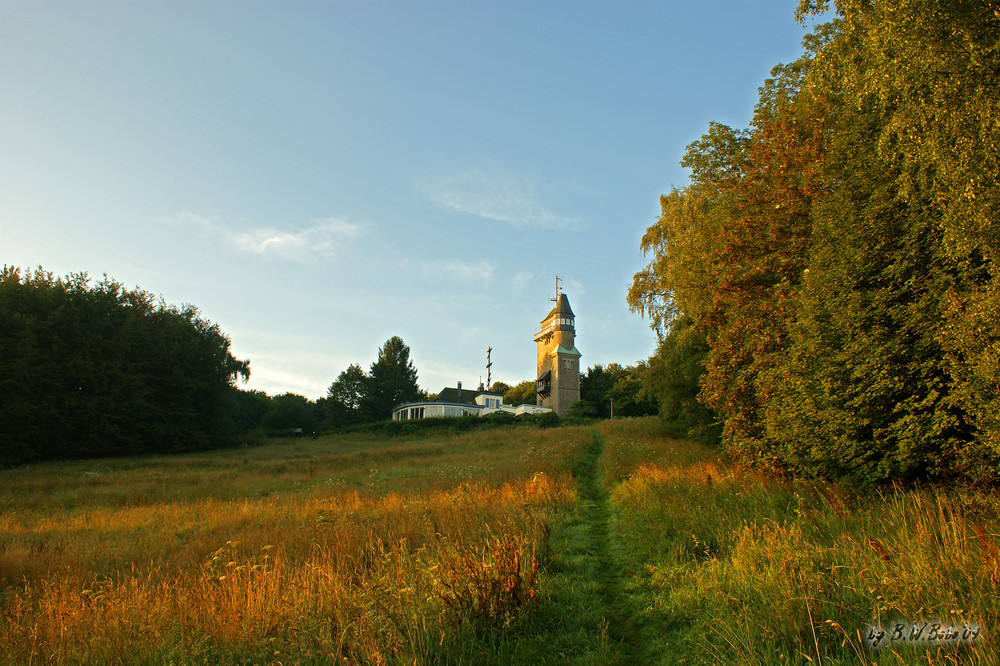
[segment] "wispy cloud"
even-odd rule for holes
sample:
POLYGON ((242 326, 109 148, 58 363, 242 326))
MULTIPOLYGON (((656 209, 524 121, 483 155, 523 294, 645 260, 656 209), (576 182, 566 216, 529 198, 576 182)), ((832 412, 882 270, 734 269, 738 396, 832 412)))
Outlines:
POLYGON ((485 261, 471 263, 456 261, 440 261, 438 262, 429 262, 423 265, 422 270, 424 277, 431 278, 439 278, 458 279, 471 282, 478 281, 487 281, 492 278, 497 267, 493 262, 485 261))
POLYGON ((177 216, 183 221, 195 224, 222 238, 225 243, 239 251, 301 263, 310 263, 314 261, 333 257, 351 240, 361 234, 361 226, 341 219, 329 218, 311 221, 307 226, 296 228, 257 227, 248 229, 237 229, 226 223, 215 218, 188 213, 177 216))
POLYGON ((533 272, 521 271, 513 276, 511 280, 511 284, 514 289, 519 290, 534 282, 536 278, 533 272))
POLYGON ((579 219, 557 214, 544 203, 543 198, 552 191, 551 186, 512 173, 496 166, 488 166, 441 175, 427 180, 421 186, 424 194, 430 201, 449 209, 520 227, 571 229, 580 228, 579 219))

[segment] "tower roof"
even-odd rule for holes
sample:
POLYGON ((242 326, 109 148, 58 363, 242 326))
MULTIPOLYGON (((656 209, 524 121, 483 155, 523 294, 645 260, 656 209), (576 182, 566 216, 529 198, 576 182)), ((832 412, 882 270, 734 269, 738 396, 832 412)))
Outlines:
POLYGON ((556 305, 545 318, 546 320, 558 314, 571 316, 575 316, 571 308, 567 297, 564 293, 560 293, 556 305))

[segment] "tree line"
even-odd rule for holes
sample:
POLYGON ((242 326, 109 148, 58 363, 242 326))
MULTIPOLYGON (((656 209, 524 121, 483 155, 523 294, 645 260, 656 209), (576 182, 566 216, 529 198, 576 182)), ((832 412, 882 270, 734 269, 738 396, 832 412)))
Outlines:
MULTIPOLYGON (((264 391, 239 389, 237 380, 250 378, 250 363, 232 357, 229 338, 214 324, 201 317, 194 306, 175 307, 138 288, 130 290, 107 276, 94 284, 85 272, 58 278, 41 268, 33 271, 4 266, 0 280, 0 465, 66 458, 194 451, 250 441, 270 435, 308 434, 386 421, 395 405, 429 398, 418 384, 418 374, 405 341, 395 335, 384 342, 367 371, 353 363, 333 381, 324 397, 314 400, 292 393, 270 396, 264 391)), ((607 370, 597 365, 582 381, 584 395, 595 405, 580 412, 583 417, 605 415, 608 395, 617 388, 620 414, 628 410, 628 399, 616 383, 633 381, 631 371, 612 364, 607 370)), ((490 389, 506 394, 508 404, 535 403, 535 381, 530 379, 513 387, 497 381, 490 389)))
MULTIPOLYGON (((429 399, 420 386, 409 348, 398 335, 387 339, 367 371, 353 363, 333 381, 324 397, 314 400, 292 393, 270 396, 262 391, 240 389, 237 383, 250 377, 250 362, 232 357, 229 338, 190 305, 175 307, 138 288, 130 290, 107 276, 94 284, 85 272, 58 278, 40 268, 33 271, 4 266, 0 280, 0 466, 55 459, 196 451, 255 441, 267 436, 302 435, 387 422, 395 405, 429 399)), ((581 378, 581 401, 572 407, 569 420, 607 418, 613 412, 619 416, 647 414, 656 407, 642 392, 641 379, 645 364, 626 368, 613 364, 592 367, 581 378)), ((497 381, 489 388, 513 405, 535 402, 535 380, 527 380, 513 386, 497 381)), ((522 419, 546 427, 560 419, 522 419)), ((497 418, 482 426, 496 427, 497 418)))
POLYGON ((367 374, 353 363, 331 386, 326 397, 315 401, 290 393, 270 397, 263 391, 239 389, 237 380, 250 378, 250 362, 235 359, 230 352, 230 339, 190 305, 172 306, 138 288, 130 290, 107 276, 94 284, 85 272, 58 278, 41 268, 31 271, 5 266, 0 274, 0 466, 52 459, 195 451, 231 445, 259 435, 303 434, 389 418, 394 405, 427 397, 417 384, 417 372, 410 358, 410 348, 396 335, 385 342, 367 374))
POLYGON ((398 336, 392 336, 379 348, 378 356, 367 372, 357 364, 352 364, 334 380, 323 397, 313 400, 295 393, 287 393, 271 396, 260 390, 237 390, 237 423, 243 440, 252 440, 256 437, 302 435, 331 431, 389 419, 393 408, 402 403, 424 400, 428 395, 417 384, 418 373, 410 357, 410 347, 398 336))
MULTIPOLYGON (((270 398, 261 392, 247 398, 256 402, 256 406, 244 412, 258 414, 256 425, 271 433, 320 430, 324 431, 379 422, 390 418, 392 409, 400 404, 433 399, 434 395, 420 388, 417 382, 418 374, 410 357, 410 349, 400 337, 392 336, 380 347, 377 358, 367 372, 358 364, 350 364, 330 385, 325 396, 315 401, 296 394, 286 394, 270 398)), ((573 405, 567 416, 570 420, 580 420, 651 415, 657 413, 658 405, 654 396, 645 390, 642 381, 646 368, 646 363, 623 367, 615 362, 606 366, 595 365, 581 376, 581 400, 573 405)), ((498 380, 488 387, 491 392, 503 394, 503 402, 509 405, 536 404, 536 380, 530 379, 511 386, 498 380)))
POLYGON ((27 271, 5 266, 0 274, 0 466, 46 459, 198 450, 229 444, 237 429, 235 381, 250 376, 249 362, 235 359, 230 352, 230 340, 192 306, 172 307, 139 289, 129 290, 107 277, 92 286, 85 272, 58 279, 44 270, 27 271))
MULTIPOLYGON (((651 260, 635 277, 627 298, 631 307, 650 318, 661 339, 647 382, 674 428, 721 441, 744 460, 806 474, 868 483, 896 479, 958 479, 995 482, 1000 472, 1000 275, 996 262, 1000 245, 998 169, 1000 144, 1000 13, 992 3, 960 1, 837 0, 836 18, 807 36, 800 60, 776 67, 762 87, 750 127, 740 130, 712 122, 706 134, 688 147, 681 163, 691 171, 690 183, 661 197, 661 218, 645 232, 641 248, 651 260)), ((826 0, 802 0, 799 19, 829 10, 826 0)))

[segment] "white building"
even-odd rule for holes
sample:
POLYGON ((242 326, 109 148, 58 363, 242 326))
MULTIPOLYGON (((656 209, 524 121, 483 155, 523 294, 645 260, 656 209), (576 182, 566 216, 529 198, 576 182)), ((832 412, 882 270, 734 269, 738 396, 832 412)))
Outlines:
POLYGON ((503 394, 482 390, 471 391, 463 389, 460 381, 456 388, 449 387, 442 390, 433 400, 403 404, 393 410, 391 418, 398 421, 414 419, 469 416, 483 416, 499 412, 507 413, 517 416, 524 414, 535 414, 553 411, 549 408, 530 404, 515 406, 503 405, 503 394))

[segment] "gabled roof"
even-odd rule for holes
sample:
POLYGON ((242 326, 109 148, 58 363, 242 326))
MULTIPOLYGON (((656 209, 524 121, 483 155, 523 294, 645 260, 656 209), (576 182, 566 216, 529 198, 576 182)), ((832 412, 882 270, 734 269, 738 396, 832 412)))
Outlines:
POLYGON ((582 356, 582 354, 574 345, 572 349, 568 349, 561 345, 557 345, 555 353, 576 356, 582 356))
POLYGON ((547 320, 555 315, 559 314, 566 315, 571 317, 575 316, 570 307, 568 299, 564 293, 560 293, 559 297, 554 308, 548 314, 543 321, 547 320))
POLYGON ((439 392, 432 402, 444 402, 470 404, 476 404, 475 401, 476 396, 479 395, 479 391, 463 388, 460 400, 458 393, 458 388, 446 387, 439 392))

